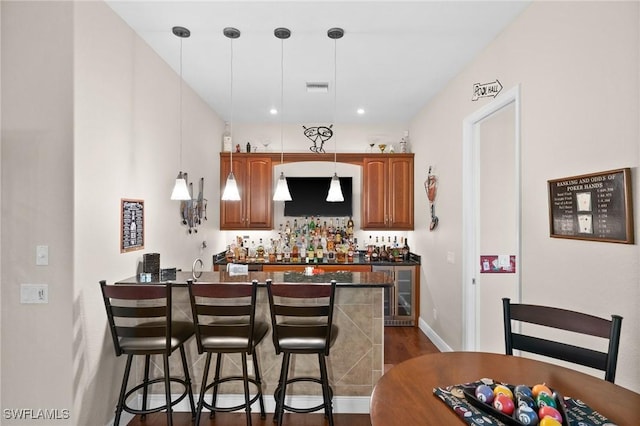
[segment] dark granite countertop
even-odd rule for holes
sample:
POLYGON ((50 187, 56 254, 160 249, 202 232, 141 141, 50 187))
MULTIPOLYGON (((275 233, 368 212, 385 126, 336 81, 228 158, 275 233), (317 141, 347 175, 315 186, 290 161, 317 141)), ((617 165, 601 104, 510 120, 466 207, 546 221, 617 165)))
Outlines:
MULTIPOLYGON (((249 262, 236 262, 234 263, 253 265, 297 265, 322 267, 322 265, 386 265, 391 266, 395 265, 402 266, 421 265, 421 256, 411 253, 408 261, 395 261, 391 262, 387 261, 377 261, 369 262, 365 261, 364 252, 360 251, 357 256, 353 256, 353 262, 341 263, 335 261, 330 261, 325 257, 322 261, 318 262, 314 261, 309 263, 303 262, 268 262, 263 261, 249 262)), ((213 255, 213 265, 225 265, 228 263, 225 258, 225 251, 217 254, 213 255)))
MULTIPOLYGON (((215 282, 244 283, 258 280, 260 286, 265 286, 267 279, 271 279, 274 283, 296 283, 300 282, 319 283, 329 282, 335 279, 338 287, 352 288, 363 287, 391 287, 393 283, 389 275, 383 272, 355 272, 345 271, 327 272, 315 275, 307 275, 301 272, 255 272, 251 271, 246 275, 232 275, 227 272, 206 271, 194 282, 215 282)), ((153 276, 151 282, 141 282, 138 275, 121 280, 115 284, 134 284, 147 285, 171 283, 182 288, 187 285, 187 280, 193 278, 192 272, 177 271, 175 280, 160 281, 157 275, 153 276)))

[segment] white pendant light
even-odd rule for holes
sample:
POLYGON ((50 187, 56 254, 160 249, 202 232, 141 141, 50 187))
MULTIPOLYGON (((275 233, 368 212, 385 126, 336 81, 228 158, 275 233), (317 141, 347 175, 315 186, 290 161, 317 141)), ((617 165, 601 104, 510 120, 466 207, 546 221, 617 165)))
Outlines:
MULTIPOLYGON (((183 38, 186 38, 190 36, 190 31, 183 27, 176 26, 172 28, 173 34, 180 38, 180 77, 179 96, 180 144, 180 168, 182 168, 182 87, 183 83, 182 74, 182 44, 183 38)), ((190 200, 191 198, 187 187, 187 183, 184 175, 182 171, 180 171, 176 179, 170 198, 172 200, 190 200)))
MULTIPOLYGON (((281 40, 281 94, 280 117, 280 123, 281 155, 281 166, 283 163, 283 158, 284 154, 283 145, 283 115, 284 107, 283 109, 284 95, 283 96, 284 88, 284 56, 283 52, 284 48, 284 40, 290 37, 291 33, 289 29, 285 28, 276 28, 274 31, 274 35, 281 40)), ((273 201, 291 201, 292 199, 284 173, 282 171, 278 180, 276 188, 273 198, 273 201)))
MULTIPOLYGON (((223 29, 223 34, 230 39, 230 102, 231 106, 230 119, 230 127, 231 135, 233 132, 233 39, 240 37, 240 32, 237 28, 228 27, 223 29)), ((236 179, 233 173, 233 149, 231 149, 230 158, 230 170, 221 199, 224 201, 240 201, 241 199, 236 179)))
MULTIPOLYGON (((328 202, 343 202, 344 199, 338 175, 337 174, 337 136, 334 130, 334 176, 332 177, 330 186, 326 200, 328 202)), ((335 125, 337 114, 337 40, 343 37, 345 31, 341 28, 332 28, 328 30, 328 37, 334 40, 334 123, 335 125)))

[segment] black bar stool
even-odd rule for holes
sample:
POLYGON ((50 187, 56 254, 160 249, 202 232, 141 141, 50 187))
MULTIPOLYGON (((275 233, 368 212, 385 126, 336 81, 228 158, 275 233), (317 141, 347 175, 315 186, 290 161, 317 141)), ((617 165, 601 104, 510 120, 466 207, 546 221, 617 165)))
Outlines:
POLYGON ((123 410, 143 417, 147 414, 167 410, 167 424, 172 425, 172 407, 188 396, 190 403, 192 415, 195 416, 195 407, 184 347, 184 343, 194 335, 193 323, 172 320, 171 285, 107 285, 103 279, 100 284, 116 355, 127 354, 126 366, 116 409, 114 425, 118 426, 123 410), (145 355, 144 381, 128 390, 128 381, 134 355, 145 355), (165 405, 148 409, 147 400, 149 386, 155 383, 164 383, 165 391, 165 405), (179 348, 185 379, 170 376, 169 356, 179 348), (149 373, 151 355, 163 355, 164 376, 149 380, 149 373), (143 392, 142 409, 135 409, 127 405, 126 399, 141 388, 143 392), (184 387, 184 392, 172 402, 171 397, 171 382, 178 383, 184 387))
POLYGON ((326 365, 326 358, 338 335, 338 327, 332 324, 336 282, 316 284, 304 283, 292 283, 274 284, 271 280, 267 280, 267 285, 273 333, 273 341, 277 355, 283 352, 283 357, 279 383, 274 394, 276 401, 274 420, 278 425, 282 425, 284 410, 299 413, 308 413, 324 409, 325 415, 329 421, 329 425, 333 426, 332 403, 333 393, 329 383, 326 365), (308 408, 295 408, 285 404, 286 389, 289 384, 303 381, 322 384, 323 404, 308 408), (318 354, 320 377, 297 377, 288 379, 291 354, 318 354))
POLYGON ((259 366, 255 349, 269 331, 268 323, 255 320, 257 281, 250 283, 194 283, 189 279, 188 286, 199 354, 207 353, 197 410, 195 424, 198 425, 203 407, 210 409, 212 418, 216 412, 230 412, 245 408, 247 425, 251 426, 251 405, 259 399, 261 417, 266 419, 259 366), (219 384, 236 380, 243 380, 245 403, 231 407, 216 407, 219 384), (240 353, 242 362, 242 376, 220 377, 223 353, 240 353), (206 383, 213 353, 217 354, 214 380, 210 383, 206 383), (249 377, 247 369, 247 355, 252 355, 254 370, 254 378, 249 377), (205 393, 212 388, 212 403, 205 402, 205 393), (256 394, 250 398, 249 383, 254 384, 257 388, 256 394))

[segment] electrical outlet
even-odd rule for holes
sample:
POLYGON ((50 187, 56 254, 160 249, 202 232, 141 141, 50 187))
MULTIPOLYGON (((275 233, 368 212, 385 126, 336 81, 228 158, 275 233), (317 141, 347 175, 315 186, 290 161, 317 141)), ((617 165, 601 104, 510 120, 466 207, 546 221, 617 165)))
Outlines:
POLYGON ((20 303, 25 304, 44 304, 48 303, 48 284, 20 284, 20 303))
POLYGON ((455 262, 455 253, 450 251, 451 252, 447 252, 447 262, 451 264, 454 264, 455 262))

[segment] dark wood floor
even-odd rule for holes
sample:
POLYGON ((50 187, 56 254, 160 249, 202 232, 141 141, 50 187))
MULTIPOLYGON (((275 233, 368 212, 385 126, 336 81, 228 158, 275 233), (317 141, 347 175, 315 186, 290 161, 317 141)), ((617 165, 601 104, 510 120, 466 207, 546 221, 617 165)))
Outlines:
MULTIPOLYGON (((384 349, 385 371, 394 365, 422 354, 440 352, 433 344, 418 328, 410 327, 385 327, 385 345, 384 349)), ((321 413, 301 414, 286 413, 282 424, 292 426, 324 426, 329 424, 321 413)), ((203 416, 199 426, 233 426, 244 425, 246 422, 244 413, 218 413, 214 419, 209 419, 208 412, 203 416)), ((371 426, 370 419, 368 414, 334 414, 334 426, 371 426)), ((127 426, 166 426, 166 413, 156 413, 148 416, 143 420, 137 415, 127 426)), ((173 426, 192 426, 191 413, 181 412, 173 414, 173 426)), ((261 420, 259 414, 252 414, 252 424, 258 426, 272 426, 273 415, 268 413, 267 419, 261 420)))

